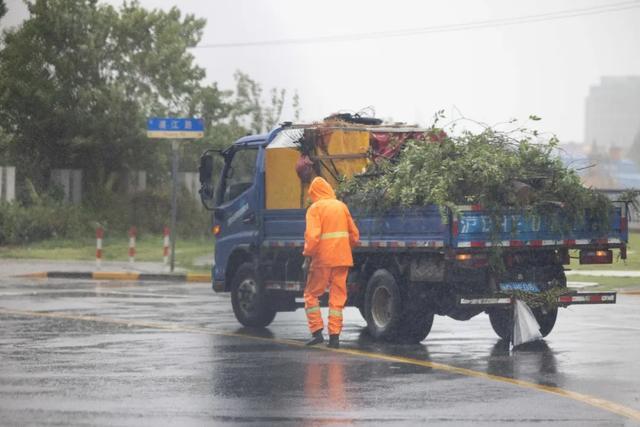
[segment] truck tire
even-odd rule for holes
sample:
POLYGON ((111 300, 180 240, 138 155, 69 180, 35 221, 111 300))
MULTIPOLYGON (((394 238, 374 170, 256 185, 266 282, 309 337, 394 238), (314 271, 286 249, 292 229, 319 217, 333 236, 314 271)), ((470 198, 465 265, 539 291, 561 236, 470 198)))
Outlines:
MULTIPOLYGON (((495 309, 489 312, 489 318, 494 331, 499 337, 505 340, 510 340, 513 327, 512 314, 512 310, 508 309, 495 309)), ((543 337, 546 337, 552 330, 555 324, 557 317, 557 308, 546 311, 540 308, 534 308, 532 311, 540 327, 540 332, 543 337)))
POLYGON ((249 327, 267 327, 273 320, 277 312, 271 308, 263 287, 256 275, 252 263, 242 263, 235 274, 232 282, 231 297, 232 305, 235 316, 242 325, 249 327))
POLYGON ((434 314, 430 312, 418 312, 406 311, 403 316, 402 323, 400 327, 399 335, 404 343, 416 344, 425 339, 429 334, 433 324, 434 314))
POLYGON ((392 274, 385 269, 378 269, 371 277, 368 282, 365 295, 364 315, 369 333, 374 339, 379 340, 395 341, 401 337, 398 334, 402 320, 402 299, 399 287, 396 280, 392 274))
MULTIPOLYGON (((513 310, 509 309, 493 309, 488 312, 492 328, 499 337, 505 340, 510 340, 513 328, 513 310)), ((545 310, 541 308, 534 308, 532 311, 540 327, 540 332, 544 338, 551 332, 555 325, 557 317, 557 307, 550 310, 545 310)), ((557 266, 557 270, 555 273, 558 283, 557 287, 566 288, 566 276, 562 266, 557 266)))
POLYGON ((362 317, 366 320, 366 316, 365 312, 364 305, 358 305, 357 307, 362 317))
POLYGON ((507 309, 493 309, 488 312, 491 325, 495 333, 502 339, 510 342, 513 328, 513 310, 510 308, 507 309))
POLYGON ((532 310, 533 314, 537 321, 540 326, 540 332, 544 338, 552 331, 556 322, 558 311, 556 307, 550 310, 545 310, 541 308, 537 308, 532 310))

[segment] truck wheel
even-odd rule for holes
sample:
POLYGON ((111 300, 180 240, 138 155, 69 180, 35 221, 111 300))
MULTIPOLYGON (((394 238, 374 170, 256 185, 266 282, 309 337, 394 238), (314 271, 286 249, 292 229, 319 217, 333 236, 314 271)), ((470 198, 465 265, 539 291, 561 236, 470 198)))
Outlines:
POLYGON ((558 312, 557 308, 546 310, 542 308, 537 308, 532 310, 533 313, 537 321, 540 326, 540 332, 544 338, 552 331, 556 322, 558 312))
POLYGON ((364 312, 365 318, 369 332, 374 339, 391 341, 400 338, 397 334, 401 325, 402 317, 402 308, 400 291, 397 283, 393 275, 388 271, 384 269, 378 269, 371 277, 368 282, 365 297, 365 303, 364 312))
POLYGON ((358 305, 357 307, 362 317, 366 320, 365 309, 364 310, 364 305, 358 305))
MULTIPOLYGON (((512 311, 507 309, 496 309, 489 312, 489 316, 491 324, 494 330, 499 337, 505 340, 510 340, 513 326, 512 311)), ((557 317, 557 308, 549 310, 544 310, 541 308, 534 308, 532 311, 540 327, 539 331, 544 338, 553 330, 557 317)))
POLYGON ((488 312, 491 325, 495 333, 501 338, 506 341, 510 341, 512 333, 513 327, 513 320, 512 309, 493 309, 488 312))
POLYGON ((249 327, 266 327, 272 322, 277 312, 271 308, 262 285, 258 280, 254 271, 252 263, 242 263, 238 269, 233 279, 232 285, 231 296, 232 305, 235 316, 242 325, 249 327))
POLYGON ((410 311, 404 313, 403 319, 399 334, 404 342, 415 344, 419 343, 427 337, 432 327, 434 318, 434 314, 429 312, 414 312, 410 311))

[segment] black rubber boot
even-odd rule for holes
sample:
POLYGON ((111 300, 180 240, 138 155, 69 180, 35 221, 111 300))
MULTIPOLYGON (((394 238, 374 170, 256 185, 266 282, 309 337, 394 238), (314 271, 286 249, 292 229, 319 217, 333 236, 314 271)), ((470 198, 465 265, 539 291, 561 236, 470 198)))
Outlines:
POLYGON ((312 335, 312 339, 306 342, 306 345, 309 346, 315 345, 324 342, 324 338, 322 332, 322 330, 317 330, 319 331, 315 331, 312 335))
POLYGON ((329 342, 327 346, 330 348, 338 349, 340 345, 339 344, 339 335, 337 334, 333 335, 330 335, 329 340, 329 342))

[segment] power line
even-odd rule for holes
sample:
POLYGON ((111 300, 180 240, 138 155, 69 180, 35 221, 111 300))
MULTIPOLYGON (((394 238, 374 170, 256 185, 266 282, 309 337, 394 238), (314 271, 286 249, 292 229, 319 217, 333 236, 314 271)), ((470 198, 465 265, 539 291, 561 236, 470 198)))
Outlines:
POLYGON ((292 45, 326 43, 332 43, 412 36, 437 33, 463 31, 478 29, 491 28, 564 19, 621 11, 640 7, 640 0, 633 0, 586 8, 568 10, 516 17, 495 19, 456 24, 450 24, 408 29, 365 33, 283 39, 278 39, 258 41, 211 43, 192 47, 196 49, 213 49, 247 47, 285 45, 292 45))

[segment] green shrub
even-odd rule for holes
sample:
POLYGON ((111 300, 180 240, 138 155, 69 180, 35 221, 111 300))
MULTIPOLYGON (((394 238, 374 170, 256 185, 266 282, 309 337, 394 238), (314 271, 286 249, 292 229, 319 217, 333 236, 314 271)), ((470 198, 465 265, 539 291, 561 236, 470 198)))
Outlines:
POLYGON ((65 205, 53 202, 41 202, 26 206, 16 203, 0 203, 0 245, 21 244, 58 237, 64 237, 73 238, 90 232, 91 222, 81 207, 72 205, 65 205))
MULTIPOLYGON (((24 244, 54 238, 76 239, 80 237, 93 237, 97 226, 101 225, 109 236, 126 236, 130 226, 136 226, 139 234, 161 234, 165 226, 169 226, 171 221, 171 191, 161 189, 152 189, 129 195, 106 191, 96 194, 84 205, 76 205, 64 204, 48 194, 38 194, 32 187, 25 199, 12 203, 0 203, 0 245, 24 244)), ((178 235, 185 237, 207 236, 210 224, 210 216, 188 192, 180 191, 178 196, 177 219, 178 235)))
MULTIPOLYGON (((164 226, 169 226, 171 222, 171 192, 167 190, 147 190, 134 194, 130 199, 130 223, 137 226, 140 232, 157 234, 162 233, 164 226)), ((198 202, 186 191, 179 190, 177 202, 177 226, 179 235, 192 237, 206 235, 209 229, 210 218, 208 212, 204 210, 198 202)))

